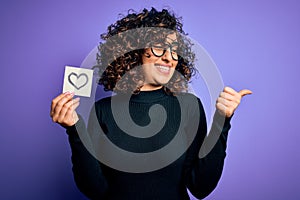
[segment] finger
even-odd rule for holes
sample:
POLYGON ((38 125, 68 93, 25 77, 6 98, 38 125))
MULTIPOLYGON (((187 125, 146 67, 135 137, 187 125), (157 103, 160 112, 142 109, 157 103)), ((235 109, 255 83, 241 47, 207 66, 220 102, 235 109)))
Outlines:
POLYGON ((58 121, 59 123, 63 123, 66 117, 67 117, 66 114, 69 110, 74 111, 73 106, 75 104, 79 102, 79 98, 75 98, 64 104, 58 116, 57 122, 58 121))
POLYGON ((219 97, 232 101, 236 100, 235 99, 235 97, 231 94, 225 92, 221 92, 219 96, 219 97))
POLYGON ((216 108, 218 109, 219 113, 223 114, 224 116, 228 117, 232 116, 233 113, 235 109, 231 106, 227 106, 219 102, 216 104, 216 108))
POLYGON ((70 92, 66 92, 64 93, 63 93, 59 95, 55 98, 52 100, 51 106, 51 110, 50 114, 52 117, 55 108, 58 102, 63 98, 69 94, 70 94, 70 92))
POLYGON ((78 97, 74 99, 72 99, 65 104, 64 105, 61 111, 60 115, 63 115, 64 116, 67 111, 67 110, 71 109, 72 111, 72 106, 76 103, 80 101, 80 98, 78 97))
POLYGON ((80 101, 79 101, 75 103, 74 103, 72 107, 73 111, 75 111, 80 104, 80 101))
POLYGON ((216 107, 219 113, 220 113, 225 116, 226 114, 226 106, 225 106, 222 104, 218 102, 216 105, 216 107))
POLYGON ((55 107, 53 109, 52 115, 53 121, 56 121, 59 116, 60 113, 62 108, 63 108, 63 106, 73 98, 74 94, 75 93, 70 93, 66 95, 57 102, 55 107))
POLYGON ((54 111, 55 108, 58 101, 66 95, 66 93, 63 93, 61 94, 52 100, 51 105, 50 112, 50 116, 53 117, 54 111))
POLYGON ((241 95, 238 93, 235 95, 230 94, 225 92, 221 92, 220 94, 220 98, 224 98, 226 100, 230 101, 233 106, 236 106, 237 103, 237 105, 240 104, 241 99, 241 95))
POLYGON ((246 95, 252 94, 252 91, 251 91, 247 89, 242 89, 244 90, 241 90, 238 92, 242 97, 246 95))
POLYGON ((66 114, 66 118, 68 121, 67 120, 66 125, 71 126, 75 124, 78 120, 79 119, 77 114, 75 110, 76 110, 76 109, 80 104, 79 100, 78 102, 74 103, 71 108, 71 109, 68 110, 66 114))
POLYGON ((218 103, 220 103, 224 105, 225 106, 229 107, 233 107, 234 106, 234 102, 220 97, 218 97, 217 102, 218 103))
POLYGON ((55 98, 52 100, 52 104, 51 105, 53 109, 53 105, 54 107, 57 103, 59 101, 65 96, 71 92, 66 92, 64 93, 63 93, 59 95, 55 98))
POLYGON ((74 118, 74 114, 77 115, 76 110, 79 105, 80 105, 80 101, 76 102, 75 102, 67 112, 66 116, 74 118))
POLYGON ((226 86, 223 91, 230 94, 235 95, 239 94, 238 93, 238 92, 231 88, 227 86, 226 86))

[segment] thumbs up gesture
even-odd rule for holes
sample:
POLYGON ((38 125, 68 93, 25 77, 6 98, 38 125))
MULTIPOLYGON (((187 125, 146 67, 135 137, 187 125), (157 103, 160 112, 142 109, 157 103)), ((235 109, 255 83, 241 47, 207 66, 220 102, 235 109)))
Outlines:
POLYGON ((216 107, 219 112, 220 113, 225 116, 227 117, 231 117, 236 109, 240 103, 243 96, 244 97, 246 95, 252 94, 252 91, 248 90, 249 89, 244 89, 238 92, 233 89, 229 87, 225 87, 223 91, 222 91, 217 99, 216 103, 216 107))

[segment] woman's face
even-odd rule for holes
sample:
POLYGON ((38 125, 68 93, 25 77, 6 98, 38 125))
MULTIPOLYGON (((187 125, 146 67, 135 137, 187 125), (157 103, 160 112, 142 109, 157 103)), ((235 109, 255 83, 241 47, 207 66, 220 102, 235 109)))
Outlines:
POLYGON ((142 86, 141 91, 153 90, 161 88, 164 85, 168 83, 174 73, 175 68, 177 65, 178 61, 173 59, 177 59, 177 55, 176 51, 178 46, 176 37, 176 33, 169 35, 166 39, 165 44, 159 44, 155 45, 152 49, 150 48, 145 49, 145 53, 142 56, 142 60, 143 64, 142 66, 144 74, 145 79, 143 87, 142 86), (164 52, 158 47, 163 47, 166 49, 163 55, 160 55, 164 52))

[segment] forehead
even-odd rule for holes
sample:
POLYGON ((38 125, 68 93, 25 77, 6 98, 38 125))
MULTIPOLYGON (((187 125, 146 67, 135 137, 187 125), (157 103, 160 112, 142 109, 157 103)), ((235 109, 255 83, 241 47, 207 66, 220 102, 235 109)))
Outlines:
POLYGON ((145 34, 141 33, 140 35, 142 38, 146 36, 148 38, 149 36, 149 39, 156 41, 156 40, 160 40, 165 41, 166 39, 171 40, 176 40, 178 32, 176 31, 164 28, 156 28, 154 29, 147 29, 145 30, 145 34))
POLYGON ((172 34, 167 35, 166 40, 166 42, 171 44, 175 42, 177 42, 177 37, 176 33, 172 33, 172 34))

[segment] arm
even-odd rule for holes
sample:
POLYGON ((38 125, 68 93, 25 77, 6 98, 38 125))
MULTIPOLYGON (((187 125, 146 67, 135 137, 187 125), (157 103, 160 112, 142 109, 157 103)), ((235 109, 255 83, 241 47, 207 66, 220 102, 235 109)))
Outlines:
POLYGON ((253 93, 249 90, 242 90, 238 92, 229 87, 225 87, 218 97, 216 104, 217 111, 214 115, 213 123, 209 134, 207 137, 206 134, 207 128, 204 110, 200 101, 199 102, 200 115, 198 131, 196 137, 188 150, 185 165, 185 170, 184 172, 186 184, 192 194, 200 199, 204 198, 214 190, 221 176, 224 164, 224 160, 226 155, 226 145, 228 133, 230 126, 230 120, 232 117, 234 112, 240 103, 243 96, 253 93), (214 146, 211 150, 205 148, 214 146))
POLYGON ((226 118, 224 123, 224 118, 217 111, 214 116, 212 127, 208 136, 205 136, 204 133, 206 134, 206 121, 202 119, 199 125, 199 130, 194 141, 187 152, 187 159, 185 171, 185 177, 186 185, 192 194, 197 198, 202 199, 209 195, 215 188, 220 179, 222 172, 224 164, 224 160, 226 155, 226 145, 228 132, 230 128, 230 118, 226 118), (212 149, 205 157, 199 158, 198 154, 201 146, 201 153, 202 151, 202 147, 209 146, 209 143, 215 143, 212 149), (202 143, 204 139, 205 143, 202 143))
POLYGON ((88 134, 85 124, 82 118, 76 113, 76 109, 79 105, 79 98, 73 99, 74 93, 67 92, 58 96, 52 100, 50 115, 53 121, 57 123, 66 128, 72 152, 73 173, 75 181, 80 191, 84 193, 88 197, 92 199, 100 199, 103 197, 108 186, 104 176, 102 173, 101 168, 99 163, 87 150, 81 140, 78 134, 79 133, 84 136, 88 134))
POLYGON ((71 147, 72 153, 72 162, 73 166, 72 168, 75 181, 77 186, 81 192, 91 199, 100 199, 104 198, 105 192, 107 191, 108 185, 106 180, 102 172, 100 164, 96 158, 92 155, 88 151, 82 142, 78 134, 77 129, 80 131, 86 131, 80 134, 87 134, 85 125, 83 119, 79 117, 79 121, 73 126, 67 128, 67 133, 69 137, 69 142, 71 147))

